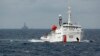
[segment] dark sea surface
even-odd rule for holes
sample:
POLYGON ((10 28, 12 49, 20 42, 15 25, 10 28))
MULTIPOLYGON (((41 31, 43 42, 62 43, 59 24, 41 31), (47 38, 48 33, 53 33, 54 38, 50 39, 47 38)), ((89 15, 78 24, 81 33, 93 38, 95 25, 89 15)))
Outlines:
POLYGON ((93 42, 87 43, 88 42, 77 43, 73 42, 75 43, 67 43, 65 44, 61 42, 62 43, 56 43, 40 42, 29 42, 26 40, 34 38, 35 39, 39 39, 40 37, 41 36, 45 34, 46 33, 50 32, 50 30, 48 29, 29 29, 25 30, 17 29, 0 29, 0 56, 100 56, 100 29, 86 29, 82 30, 84 31, 84 39, 93 40, 93 42))

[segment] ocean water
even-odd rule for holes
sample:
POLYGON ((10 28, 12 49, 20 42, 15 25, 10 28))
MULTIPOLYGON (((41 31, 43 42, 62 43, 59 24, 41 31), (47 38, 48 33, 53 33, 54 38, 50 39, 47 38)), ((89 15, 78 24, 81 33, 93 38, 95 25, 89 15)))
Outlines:
POLYGON ((45 43, 41 42, 28 42, 27 40, 34 38, 35 39, 39 39, 40 37, 41 36, 45 34, 46 33, 50 32, 50 30, 48 29, 31 29, 27 30, 15 29, 0 29, 0 56, 100 56, 100 29, 86 29, 82 30, 84 31, 84 39, 93 40, 93 42, 87 43, 88 42, 78 43, 65 43, 65 44, 61 42, 62 43, 53 43, 43 42, 45 43))

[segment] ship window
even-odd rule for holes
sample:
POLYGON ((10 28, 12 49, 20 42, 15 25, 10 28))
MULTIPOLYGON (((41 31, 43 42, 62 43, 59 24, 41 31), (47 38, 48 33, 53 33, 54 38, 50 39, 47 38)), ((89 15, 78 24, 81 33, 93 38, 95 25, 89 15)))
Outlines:
POLYGON ((69 35, 69 38, 73 38, 73 35, 69 35))
POLYGON ((59 36, 58 38, 60 38, 59 36))
POLYGON ((63 26, 65 28, 69 26, 63 26))
POLYGON ((62 34, 60 33, 55 33, 58 34, 62 34))
POLYGON ((65 24, 69 24, 67 23, 62 23, 65 24))

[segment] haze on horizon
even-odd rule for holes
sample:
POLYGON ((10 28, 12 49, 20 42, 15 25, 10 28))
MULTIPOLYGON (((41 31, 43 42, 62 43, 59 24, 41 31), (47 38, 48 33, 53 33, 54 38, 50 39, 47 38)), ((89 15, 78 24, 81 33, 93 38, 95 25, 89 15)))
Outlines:
MULTIPOLYGON (((49 28, 52 26, 50 25, 57 24, 58 24, 58 15, 61 14, 62 14, 63 20, 63 21, 67 21, 67 0, 0 0, 0 29, 5 29, 9 28, 10 29, 19 28, 23 27, 25 21, 27 25, 30 28, 49 28)), ((71 0, 72 12, 72 19, 71 17, 72 22, 76 23, 77 22, 84 28, 96 29, 100 29, 100 21, 99 23, 100 19, 100 0, 71 0)))

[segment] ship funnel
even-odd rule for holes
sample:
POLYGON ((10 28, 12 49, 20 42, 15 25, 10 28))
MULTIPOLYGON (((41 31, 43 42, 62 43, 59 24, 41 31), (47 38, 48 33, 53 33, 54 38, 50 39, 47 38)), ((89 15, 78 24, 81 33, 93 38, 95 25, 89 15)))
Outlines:
POLYGON ((59 14, 59 26, 63 25, 62 24, 62 16, 63 15, 59 14))

